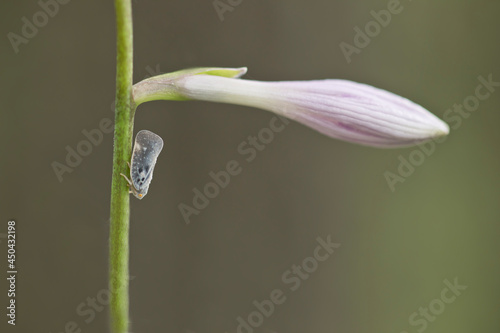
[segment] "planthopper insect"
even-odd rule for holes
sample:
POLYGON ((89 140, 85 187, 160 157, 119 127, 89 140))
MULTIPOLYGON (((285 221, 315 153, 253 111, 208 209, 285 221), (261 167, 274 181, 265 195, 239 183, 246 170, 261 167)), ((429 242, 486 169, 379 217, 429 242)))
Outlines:
POLYGON ((153 175, 153 171, 158 157, 163 147, 163 141, 161 137, 150 131, 146 130, 142 130, 137 133, 132 154, 131 163, 128 163, 130 170, 130 180, 123 174, 119 174, 127 180, 129 188, 129 193, 132 193, 136 198, 141 199, 147 194, 153 175))

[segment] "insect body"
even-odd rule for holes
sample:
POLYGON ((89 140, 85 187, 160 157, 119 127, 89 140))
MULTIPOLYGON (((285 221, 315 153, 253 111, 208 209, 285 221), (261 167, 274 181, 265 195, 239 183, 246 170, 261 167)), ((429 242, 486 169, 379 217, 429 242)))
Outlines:
POLYGON ((129 182, 129 192, 139 199, 142 199, 147 193, 153 176, 153 172, 157 159, 157 158, 163 147, 163 141, 161 137, 147 130, 142 130, 137 133, 133 149, 131 161, 129 165, 130 169, 130 180, 124 174, 120 174, 129 182))

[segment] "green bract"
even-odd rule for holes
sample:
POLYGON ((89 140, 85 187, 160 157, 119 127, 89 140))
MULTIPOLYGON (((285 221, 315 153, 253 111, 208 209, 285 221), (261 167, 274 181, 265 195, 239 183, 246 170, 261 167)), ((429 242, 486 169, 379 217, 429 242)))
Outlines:
POLYGON ((136 83, 133 87, 133 96, 136 106, 148 101, 161 100, 169 100, 180 101, 188 100, 190 99, 178 93, 175 82, 180 79, 187 76, 201 75, 209 75, 230 78, 238 78, 247 72, 247 67, 237 68, 227 68, 207 67, 205 68, 192 68, 152 77, 136 83))

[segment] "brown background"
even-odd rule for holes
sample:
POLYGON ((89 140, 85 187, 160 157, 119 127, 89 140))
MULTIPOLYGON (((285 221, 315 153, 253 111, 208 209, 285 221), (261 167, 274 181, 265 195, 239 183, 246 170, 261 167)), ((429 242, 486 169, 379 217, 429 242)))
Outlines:
MULTIPOLYGON (((139 106, 134 130, 148 129, 162 136, 165 142, 148 196, 142 202, 131 198, 131 310, 132 332, 236 332, 237 316, 246 317, 254 308, 251 302, 266 299, 274 288, 286 291, 287 300, 255 332, 417 332, 417 327, 409 325, 408 316, 440 296, 444 279, 457 280, 469 287, 427 327, 426 332, 498 332, 499 267, 499 155, 500 91, 494 93, 451 134, 393 194, 384 178, 384 171, 397 172, 400 155, 407 159, 413 149, 379 150, 330 139, 294 122, 248 164, 237 151, 237 145, 267 126, 272 115, 264 111, 236 106, 195 102, 154 102, 139 106), (176 207, 182 202, 189 204, 195 187, 200 188, 210 181, 209 172, 221 170, 229 160, 240 160, 243 171, 187 226, 176 207), (317 237, 328 237, 342 246, 292 293, 280 278, 284 272, 313 254, 317 237)), ((66 145, 74 148, 85 138, 81 131, 95 129, 103 118, 114 118, 110 108, 114 98, 115 60, 114 9, 111 1, 70 1, 15 54, 6 34, 21 32, 23 15, 30 18, 41 9, 35 0, 0 2, 1 62, 0 96, 2 103, 0 125, 1 233, 5 233, 8 218, 18 222, 18 326, 6 326, 5 310, 1 310, 0 332, 63 332, 67 322, 75 321, 83 332, 106 332, 108 325, 107 307, 88 323, 76 311, 79 305, 107 288, 108 226, 113 134, 105 134, 102 143, 59 183, 50 163, 64 162, 66 145)), ((402 1, 403 11, 348 64, 339 47, 341 41, 352 43, 355 28, 371 21, 370 11, 387 8, 387 1, 243 1, 220 21, 211 1, 163 1, 139 0, 134 2, 135 82, 149 75, 152 68, 165 72, 196 66, 249 67, 247 78, 265 80, 343 78, 375 85, 416 101, 440 117, 449 108, 474 93, 478 75, 491 75, 500 82, 498 41, 500 5, 499 1, 402 1)), ((5 273, 6 242, 0 238, 2 277, 5 273)), ((0 281, 1 309, 7 304, 5 278, 0 281)))

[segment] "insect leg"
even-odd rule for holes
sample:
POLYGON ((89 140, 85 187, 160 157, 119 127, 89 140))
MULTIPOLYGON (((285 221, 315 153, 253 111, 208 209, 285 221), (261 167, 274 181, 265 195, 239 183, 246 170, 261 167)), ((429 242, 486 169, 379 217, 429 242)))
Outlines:
POLYGON ((132 183, 129 178, 122 173, 119 174, 123 177, 124 177, 128 184, 127 185, 129 188, 129 194, 132 193, 133 193, 130 188, 131 188, 132 184, 132 183))
POLYGON ((128 186, 131 186, 132 184, 131 180, 125 175, 122 173, 119 174, 123 177, 124 177, 128 184, 128 186))

